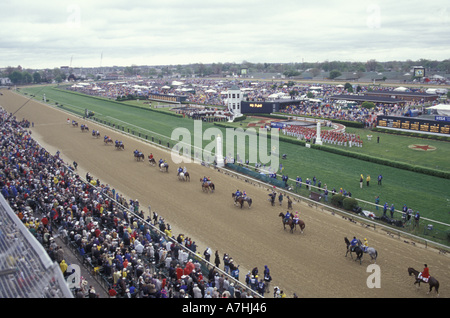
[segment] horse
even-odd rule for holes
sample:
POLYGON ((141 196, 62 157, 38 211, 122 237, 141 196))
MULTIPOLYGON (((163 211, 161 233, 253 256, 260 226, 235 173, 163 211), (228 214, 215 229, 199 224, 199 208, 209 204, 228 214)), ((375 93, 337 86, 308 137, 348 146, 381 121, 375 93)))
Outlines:
POLYGON ((424 283, 428 283, 430 287, 428 292, 426 293, 429 294, 432 290, 434 286, 435 289, 435 293, 436 291, 437 296, 439 296, 439 284, 438 280, 431 276, 429 277, 428 282, 426 282, 422 279, 418 277, 418 276, 420 272, 411 267, 409 267, 408 270, 409 276, 414 275, 416 280, 413 285, 418 284, 418 287, 420 287, 420 283, 422 282, 424 283))
POLYGON ((89 130, 88 126, 83 124, 81 126, 81 131, 84 132, 84 131, 88 132, 89 130))
POLYGON ((182 181, 190 181, 190 176, 188 172, 184 173, 185 172, 180 172, 178 175, 179 180, 182 181))
POLYGON ((200 178, 200 182, 202 182, 202 191, 207 192, 211 191, 211 193, 213 193, 215 189, 215 187, 214 183, 210 182, 203 182, 203 180, 204 179, 200 178))
POLYGON ((108 137, 109 138, 105 138, 104 141, 105 145, 109 144, 109 143, 113 144, 113 140, 112 139, 108 137))
POLYGON ((280 211, 279 217, 283 218, 282 219, 282 223, 285 231, 286 229, 286 224, 289 225, 290 229, 290 232, 293 233, 295 225, 293 220, 290 217, 287 221, 285 215, 281 212, 280 211))
POLYGON ((169 167, 168 163, 164 162, 163 162, 158 166, 160 167, 160 171, 163 172, 168 172, 168 167, 169 167))
MULTIPOLYGON (((375 248, 371 247, 367 247, 367 248, 362 247, 362 249, 364 253, 368 253, 371 257, 372 261, 373 259, 375 264, 378 254, 375 248)), ((360 247, 362 244, 360 240, 358 238, 358 243, 360 247)))
POLYGON ((100 136, 100 134, 98 130, 92 130, 92 136, 96 138, 99 138, 100 136))
POLYGON ((345 256, 346 258, 349 251, 352 258, 353 260, 352 252, 355 252, 357 257, 355 260, 355 261, 359 260, 361 265, 362 263, 362 261, 363 251, 359 245, 356 246, 352 248, 351 244, 347 237, 345 237, 345 242, 347 246, 347 250, 345 256))
POLYGON ((72 121, 72 126, 74 127, 78 127, 78 122, 74 121, 72 121))
POLYGON ((250 197, 246 197, 240 196, 236 198, 236 194, 234 193, 232 193, 232 198, 235 198, 235 205, 238 204, 239 204, 242 209, 243 206, 245 201, 246 202, 248 203, 248 207, 250 208, 252 204, 252 199, 250 197))
POLYGON ((300 230, 302 234, 305 227, 305 225, 304 221, 300 220, 300 219, 296 222, 295 223, 294 216, 295 215, 291 214, 291 217, 294 222, 295 229, 297 225, 300 227, 300 230))
POLYGON ((119 150, 124 150, 124 146, 123 143, 116 143, 115 146, 116 149, 119 150))
POLYGON ((155 166, 156 164, 156 160, 154 158, 150 158, 148 159, 150 164, 150 165, 155 166))
POLYGON ((145 158, 144 154, 142 152, 136 151, 135 150, 134 155, 135 159, 138 161, 142 160, 140 159, 144 160, 145 158))

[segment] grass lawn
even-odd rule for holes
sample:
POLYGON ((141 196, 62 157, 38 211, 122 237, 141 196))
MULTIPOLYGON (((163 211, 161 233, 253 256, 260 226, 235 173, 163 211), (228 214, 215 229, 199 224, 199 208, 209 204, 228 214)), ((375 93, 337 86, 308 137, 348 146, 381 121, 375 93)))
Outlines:
MULTIPOLYGON (((287 154, 287 160, 280 160, 284 167, 283 174, 294 180, 298 174, 305 180, 314 176, 329 188, 342 188, 352 192, 353 197, 373 203, 376 195, 380 195, 380 204, 387 202, 399 211, 404 203, 421 212, 422 217, 433 219, 450 224, 450 180, 385 166, 280 141, 279 154, 287 154), (360 174, 372 176, 370 186, 359 187, 359 178, 360 174), (383 186, 377 186, 377 178, 379 174, 383 174, 383 186)), ((44 88, 38 86, 21 89, 22 93, 35 94, 37 100, 42 101, 43 92, 52 105, 56 102, 63 105, 63 109, 83 115, 86 108, 95 112, 95 117, 120 125, 149 136, 155 136, 155 141, 164 136, 163 144, 170 140, 170 136, 175 128, 181 127, 193 132, 194 120, 167 115, 164 111, 151 111, 137 107, 130 107, 127 103, 148 107, 141 102, 132 102, 120 103, 78 94, 68 93, 48 86, 44 88)), ((361 152, 383 158, 421 165, 446 171, 450 170, 450 143, 411 137, 379 133, 361 129, 348 128, 346 131, 358 133, 365 140, 363 148, 352 147, 350 151, 361 152), (408 148, 409 144, 426 144, 436 147, 435 151, 422 152, 408 148), (369 133, 373 136, 371 141, 366 141, 369 133), (376 136, 380 136, 380 144, 377 140, 376 136)), ((203 129, 218 128, 225 136, 225 128, 215 126, 213 123, 202 123, 203 129)), ((246 128, 248 122, 256 121, 248 117, 245 121, 232 124, 237 127, 246 128)), ((203 147, 209 144, 211 139, 203 142, 203 147)), ((171 145, 177 142, 172 141, 171 145)))

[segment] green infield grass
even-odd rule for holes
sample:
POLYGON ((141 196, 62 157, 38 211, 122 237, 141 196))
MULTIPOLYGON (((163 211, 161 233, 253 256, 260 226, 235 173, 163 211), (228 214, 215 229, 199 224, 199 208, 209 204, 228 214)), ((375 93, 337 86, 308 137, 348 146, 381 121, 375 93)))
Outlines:
MULTIPOLYGON (((442 178, 412 171, 387 166, 286 142, 280 140, 278 153, 287 155, 287 159, 278 159, 284 169, 278 175, 287 174, 292 181, 299 175, 303 180, 315 177, 330 189, 335 188, 337 192, 341 188, 351 192, 353 197, 369 203, 360 202, 362 207, 369 210, 374 210, 373 204, 376 196, 380 196, 380 204, 394 204, 396 210, 401 210, 404 204, 416 211, 420 211, 422 217, 450 225, 450 179, 442 178), (377 177, 380 173, 383 177, 382 185, 377 185, 377 177), (364 177, 364 186, 360 188, 359 180, 361 173, 364 177), (366 185, 365 179, 369 174, 371 178, 370 186, 366 185)), ((148 139, 153 137, 154 141, 165 145, 169 142, 171 147, 179 141, 170 138, 175 128, 186 128, 194 136, 194 121, 180 116, 168 114, 168 110, 149 110, 149 105, 141 101, 118 102, 71 92, 51 86, 41 87, 20 88, 21 93, 27 96, 34 95, 36 100, 42 101, 44 92, 49 103, 63 109, 83 116, 86 109, 95 113, 94 118, 109 125, 113 124, 120 129, 148 139)), ((386 159, 450 172, 450 143, 448 142, 376 132, 366 129, 348 128, 347 132, 359 134, 364 141, 364 147, 353 147, 334 146, 354 152, 386 159), (420 151, 411 149, 409 145, 427 145, 437 148, 432 151, 420 151), (370 142, 366 135, 372 135, 370 142), (380 143, 376 141, 380 136, 380 143)), ((225 137, 227 125, 216 125, 212 123, 202 122, 203 130, 210 128, 219 129, 225 137)), ((248 124, 256 120, 249 117, 241 122, 232 123, 229 127, 240 127, 246 129, 248 124)), ((211 143, 211 139, 203 140, 202 148, 211 143)), ((444 225, 439 229, 445 233, 449 228, 444 225)), ((303 186, 299 193, 308 195, 303 186)), ((400 219, 399 212, 395 218, 400 219)), ((295 188, 294 184, 291 180, 290 184, 295 188)))

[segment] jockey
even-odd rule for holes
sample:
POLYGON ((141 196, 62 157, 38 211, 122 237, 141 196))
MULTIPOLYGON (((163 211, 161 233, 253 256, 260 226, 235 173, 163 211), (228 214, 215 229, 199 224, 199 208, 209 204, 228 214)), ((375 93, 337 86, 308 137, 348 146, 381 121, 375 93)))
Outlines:
POLYGON ((243 198, 246 198, 247 196, 245 189, 242 194, 243 198))
POLYGON ((368 242, 366 237, 364 240, 363 246, 364 244, 364 250, 366 253, 368 246, 368 242))
POLYGON ((288 210, 285 216, 285 222, 288 222, 291 216, 290 212, 288 210))
POLYGON ((204 176, 203 181, 203 183, 206 183, 210 180, 205 176, 204 176))
POLYGON ((238 189, 235 194, 236 199, 237 198, 241 196, 241 193, 238 189))
POLYGON ((354 249, 357 245, 358 243, 358 239, 357 241, 356 237, 353 237, 352 241, 350 243, 353 251, 354 249))
POLYGON ((183 173, 186 174, 187 170, 187 168, 185 166, 183 169, 183 173))
POLYGON ((164 162, 163 159, 160 159, 159 161, 159 165, 160 165, 164 162))
POLYGON ((182 171, 183 173, 183 168, 182 170, 181 165, 178 169, 178 171, 177 175, 179 175, 182 171))
POLYGON ((429 268, 428 270, 427 264, 424 264, 424 269, 423 271, 419 273, 418 278, 423 280, 424 282, 428 282, 429 276, 430 278, 429 272, 429 268))
POLYGON ((148 158, 151 159, 153 159, 153 154, 151 153, 148 158))
POLYGON ((295 211, 295 215, 294 215, 293 219, 296 225, 297 223, 298 225, 299 218, 298 211, 295 211))
POLYGON ((119 141, 117 140, 115 140, 115 144, 118 145, 119 143, 119 141))

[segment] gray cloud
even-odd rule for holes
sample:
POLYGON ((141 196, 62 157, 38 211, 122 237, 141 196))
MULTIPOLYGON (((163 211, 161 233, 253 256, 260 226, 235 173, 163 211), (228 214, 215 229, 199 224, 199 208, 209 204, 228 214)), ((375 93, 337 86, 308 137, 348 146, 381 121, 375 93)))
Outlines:
POLYGON ((20 0, 16 1, 7 0, 2 3, 3 16, 0 22, 0 55, 1 67, 19 65, 32 68, 67 66, 73 55, 73 66, 100 66, 100 56, 103 52, 103 65, 212 63, 210 62, 288 62, 336 60, 365 61, 372 58, 380 61, 428 58, 440 60, 450 58, 450 6, 447 1, 439 0, 428 3, 421 1, 361 1, 351 0, 342 2, 327 0, 315 2, 257 0, 243 1, 184 1, 178 0, 134 2, 113 0, 43 1, 20 0))

